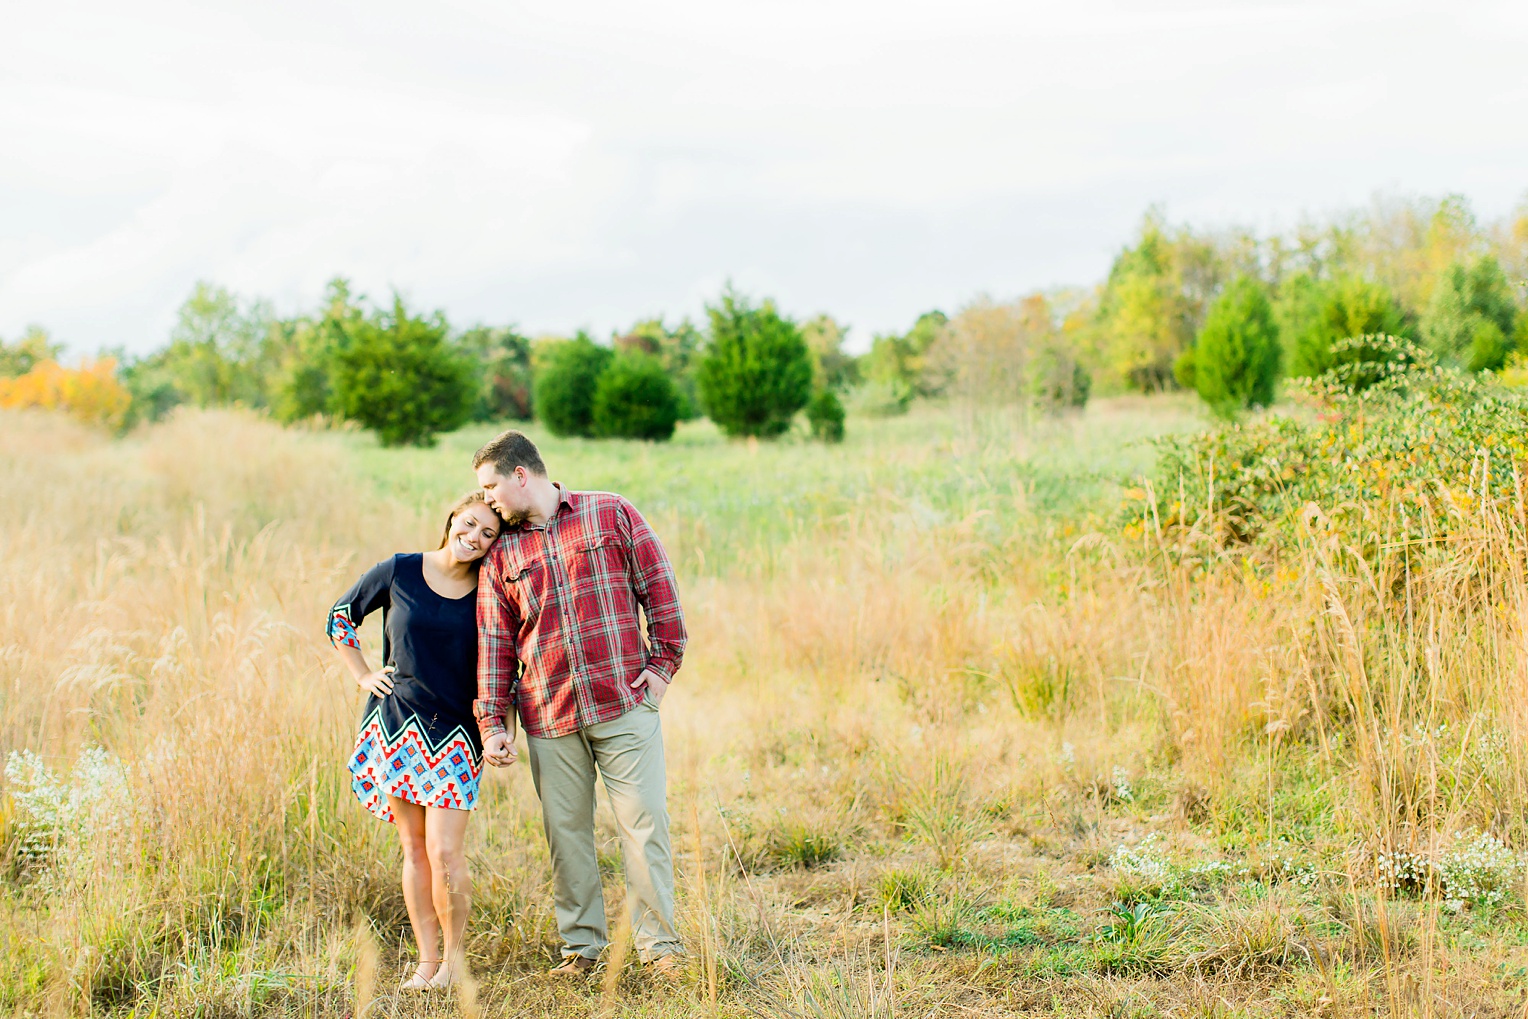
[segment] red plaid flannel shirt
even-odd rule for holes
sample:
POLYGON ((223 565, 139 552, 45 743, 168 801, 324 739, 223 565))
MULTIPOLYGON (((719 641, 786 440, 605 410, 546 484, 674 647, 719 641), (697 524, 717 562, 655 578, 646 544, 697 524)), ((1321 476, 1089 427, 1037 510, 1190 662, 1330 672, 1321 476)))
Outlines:
POLYGON ((673 569, 657 537, 635 508, 624 497, 604 492, 570 492, 558 485, 560 504, 544 528, 525 525, 505 531, 490 550, 480 570, 477 606, 479 640, 478 695, 473 708, 483 738, 505 731, 508 712, 516 708, 528 735, 544 738, 558 737, 619 716, 640 703, 646 690, 631 690, 630 683, 647 667, 670 681, 681 665, 687 637, 673 569), (647 639, 645 644, 637 611, 640 604, 647 618, 647 639))

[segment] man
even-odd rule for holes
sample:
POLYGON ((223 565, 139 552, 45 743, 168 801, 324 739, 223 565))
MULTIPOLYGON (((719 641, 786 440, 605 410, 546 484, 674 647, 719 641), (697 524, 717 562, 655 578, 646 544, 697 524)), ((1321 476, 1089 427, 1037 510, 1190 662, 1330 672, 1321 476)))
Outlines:
POLYGON ((603 779, 620 834, 635 945, 641 959, 660 975, 676 976, 683 949, 674 927, 673 870, 665 796, 664 754, 658 707, 681 662, 687 637, 672 567, 658 539, 635 508, 621 496, 598 492, 571 492, 550 481, 536 446, 519 431, 507 431, 477 451, 472 464, 488 501, 506 520, 506 528, 481 566, 478 592, 479 690, 474 710, 483 739, 485 760, 501 768, 515 760, 514 709, 525 727, 532 778, 541 801, 553 872, 555 911, 563 946, 556 976, 587 974, 608 942, 605 907, 593 830, 596 769, 603 779), (639 604, 647 617, 646 643, 637 612, 639 604))

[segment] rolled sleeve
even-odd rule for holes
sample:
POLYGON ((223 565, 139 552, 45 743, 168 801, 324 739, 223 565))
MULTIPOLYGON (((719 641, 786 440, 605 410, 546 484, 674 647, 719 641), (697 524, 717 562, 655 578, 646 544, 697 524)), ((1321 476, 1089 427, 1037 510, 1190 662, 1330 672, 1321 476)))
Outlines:
POLYGON ((502 560, 491 554, 480 570, 477 603, 478 645, 478 694, 472 708, 483 739, 507 731, 506 719, 513 708, 514 687, 518 674, 518 662, 516 637, 518 624, 505 599, 501 584, 502 560))

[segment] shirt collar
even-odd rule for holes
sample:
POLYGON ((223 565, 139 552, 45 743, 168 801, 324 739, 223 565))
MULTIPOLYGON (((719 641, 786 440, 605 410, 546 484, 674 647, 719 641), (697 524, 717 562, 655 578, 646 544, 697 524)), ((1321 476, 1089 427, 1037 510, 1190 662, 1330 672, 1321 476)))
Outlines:
POLYGON ((532 525, 527 521, 521 523, 515 530, 526 532, 549 529, 557 517, 565 507, 571 512, 574 508, 573 493, 557 482, 553 482, 554 486, 558 493, 559 499, 557 507, 544 524, 538 527, 532 525))

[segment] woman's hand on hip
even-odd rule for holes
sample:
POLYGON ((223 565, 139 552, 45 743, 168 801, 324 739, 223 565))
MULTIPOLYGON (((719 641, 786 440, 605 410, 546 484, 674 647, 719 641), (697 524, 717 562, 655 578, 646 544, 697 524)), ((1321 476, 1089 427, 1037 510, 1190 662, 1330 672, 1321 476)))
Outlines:
POLYGON ((394 666, 386 666, 381 669, 366 673, 356 677, 357 684, 364 690, 378 697, 387 697, 393 692, 393 681, 392 676, 395 671, 394 666))

